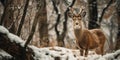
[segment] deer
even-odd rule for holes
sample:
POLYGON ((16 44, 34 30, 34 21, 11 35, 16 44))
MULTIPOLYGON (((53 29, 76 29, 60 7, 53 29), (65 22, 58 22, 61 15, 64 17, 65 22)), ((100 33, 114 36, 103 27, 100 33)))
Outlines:
POLYGON ((81 7, 80 10, 80 12, 75 14, 74 11, 74 9, 73 8, 69 8, 70 10, 69 9, 69 14, 68 14, 71 19, 72 17, 73 25, 73 30, 75 37, 77 47, 80 49, 80 55, 83 56, 87 57, 88 53, 88 51, 94 49, 99 48, 100 51, 95 53, 103 55, 104 53, 104 46, 106 38, 104 33, 103 32, 100 28, 93 29, 89 29, 85 28, 83 21, 84 16, 85 18, 86 12, 85 13, 84 8, 81 7))

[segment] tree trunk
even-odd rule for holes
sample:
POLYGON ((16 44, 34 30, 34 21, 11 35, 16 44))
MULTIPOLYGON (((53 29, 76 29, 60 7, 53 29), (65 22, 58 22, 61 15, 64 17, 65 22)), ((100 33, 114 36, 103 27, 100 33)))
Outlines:
MULTIPOLYGON (((61 34, 60 33, 59 28, 58 30, 58 26, 59 24, 61 19, 59 18, 61 18, 61 14, 58 12, 61 12, 60 9, 57 8, 61 8, 57 6, 60 5, 62 1, 63 0, 52 0, 53 6, 55 11, 57 15, 57 17, 55 25, 55 30, 57 37, 58 46, 63 47, 64 45, 64 39, 66 32, 65 33, 66 26, 67 25, 63 24, 63 30, 61 34)), ((66 23, 66 22, 67 21, 63 22, 66 23)))
POLYGON ((24 6, 22 18, 21 17, 20 23, 18 28, 17 35, 20 36, 21 32, 25 19, 27 11, 27 10, 29 3, 30 0, 26 0, 25 6, 24 6))
POLYGON ((99 28, 99 25, 97 23, 98 14, 97 7, 97 0, 88 0, 88 6, 89 10, 88 8, 89 12, 89 27, 88 25, 89 29, 99 28))
POLYGON ((36 6, 40 8, 39 10, 41 11, 37 14, 39 14, 39 26, 38 29, 39 27, 39 31, 40 45, 42 47, 47 47, 49 45, 48 34, 48 30, 47 17, 47 11, 46 4, 46 0, 37 0, 38 3, 40 3, 36 6))
POLYGON ((4 11, 2 16, 1 19, 0 25, 4 25, 6 28, 10 30, 10 32, 15 33, 15 27, 14 24, 12 29, 11 27, 13 26, 11 25, 15 23, 13 23, 14 21, 14 13, 16 2, 13 2, 16 0, 5 0, 4 3, 5 1, 4 6, 4 11))
POLYGON ((4 5, 4 10, 3 14, 1 18, 0 25, 2 25, 6 27, 8 30, 9 28, 9 31, 15 34, 17 30, 18 24, 15 22, 18 22, 20 19, 20 15, 21 11, 20 11, 23 5, 24 5, 23 0, 4 0, 3 2, 2 0, 3 7, 4 5))
POLYGON ((115 1, 117 2, 116 7, 117 14, 118 18, 118 30, 117 39, 116 50, 120 49, 120 6, 119 8, 120 4, 120 0, 115 1))

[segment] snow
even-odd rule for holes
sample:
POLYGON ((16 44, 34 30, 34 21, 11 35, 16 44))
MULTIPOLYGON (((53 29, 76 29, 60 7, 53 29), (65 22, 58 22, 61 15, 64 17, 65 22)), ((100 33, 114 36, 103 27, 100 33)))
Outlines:
POLYGON ((24 41, 22 39, 15 35, 11 33, 10 33, 6 35, 8 36, 8 38, 12 41, 10 42, 15 42, 21 45, 22 46, 24 46, 24 41))
MULTIPOLYGON (((81 56, 80 55, 80 51, 77 49, 68 49, 63 47, 53 46, 55 47, 50 47, 38 48, 34 46, 29 45, 28 47, 32 49, 34 53, 33 57, 34 57, 35 60, 54 60, 58 59, 63 60, 120 60, 120 50, 118 50, 112 53, 108 53, 102 56, 103 55, 99 55, 97 54, 93 51, 89 51, 88 56, 87 57, 81 56), (115 57, 118 55, 118 56, 116 59, 115 57)), ((9 31, 5 28, 2 26, 0 26, 0 33, 3 33, 7 35, 11 41, 11 42, 15 42, 20 44, 22 47, 24 45, 24 41, 22 39, 15 35, 11 33, 9 33, 9 31)), ((1 53, 0 51, 0 57, 3 56, 7 56, 9 55, 4 52, 1 53)))
POLYGON ((34 58, 36 59, 34 60, 38 59, 43 60, 54 60, 56 56, 57 57, 58 57, 62 60, 67 60, 65 59, 72 60, 77 60, 74 56, 71 50, 66 48, 58 47, 54 47, 42 48, 38 48, 34 46, 28 46, 34 50, 35 56, 34 58), (48 58, 49 58, 50 59, 48 59, 48 58))
POLYGON ((28 46, 33 49, 35 54, 34 59, 37 60, 35 59, 42 60, 55 60, 55 57, 57 60, 57 58, 61 60, 119 60, 119 58, 115 59, 115 56, 119 54, 120 54, 120 50, 117 51, 113 53, 109 53, 105 55, 101 56, 103 55, 94 54, 96 53, 93 51, 89 51, 89 53, 87 57, 81 56, 80 55, 79 50, 68 49, 66 48, 60 47, 54 46, 56 47, 50 47, 42 48, 38 48, 34 46, 28 46))
POLYGON ((13 57, 4 51, 0 49, 0 60, 8 60, 12 58, 13 57))
POLYGON ((3 56, 7 56, 11 57, 11 55, 10 55, 4 51, 0 49, 0 55, 3 56))
POLYGON ((0 27, 0 33, 6 34, 10 33, 9 32, 5 27, 1 26, 0 27))
POLYGON ((9 32, 5 27, 1 26, 0 27, 0 33, 6 34, 10 40, 11 42, 15 42, 19 44, 23 47, 25 42, 19 37, 9 32))
MULTIPOLYGON (((109 53, 103 56, 106 60, 114 60, 116 55, 117 55, 120 54, 120 50, 117 50, 117 51, 113 53, 109 53)), ((120 60, 120 59, 116 59, 119 60, 120 60)), ((120 55, 119 55, 119 56, 120 56, 120 55)))

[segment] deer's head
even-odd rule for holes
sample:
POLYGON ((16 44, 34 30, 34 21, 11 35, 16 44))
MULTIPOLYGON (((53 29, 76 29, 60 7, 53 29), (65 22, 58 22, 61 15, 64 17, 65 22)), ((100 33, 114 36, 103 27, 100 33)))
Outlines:
POLYGON ((83 7, 79 9, 81 10, 77 13, 74 12, 77 12, 73 9, 75 8, 70 8, 70 11, 68 15, 71 19, 72 17, 73 23, 74 30, 75 29, 80 29, 82 26, 82 21, 86 14, 86 12, 85 12, 83 7))

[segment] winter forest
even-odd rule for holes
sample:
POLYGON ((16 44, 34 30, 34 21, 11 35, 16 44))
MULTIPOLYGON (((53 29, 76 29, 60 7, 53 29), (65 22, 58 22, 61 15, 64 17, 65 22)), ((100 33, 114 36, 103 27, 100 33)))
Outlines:
POLYGON ((120 6, 120 0, 0 0, 0 60, 120 60, 120 6))

